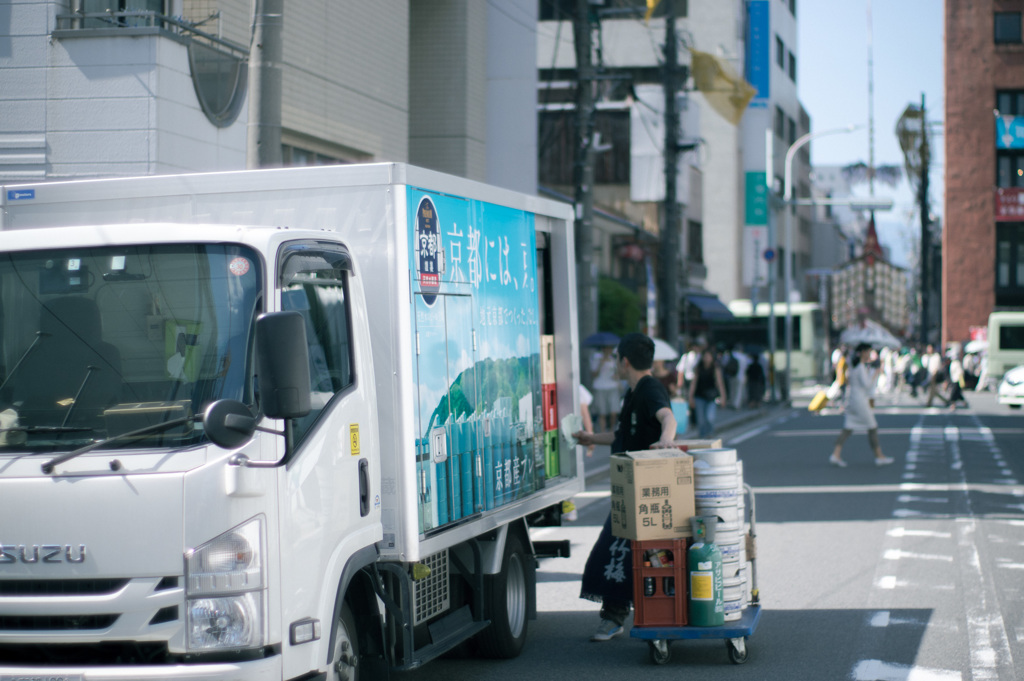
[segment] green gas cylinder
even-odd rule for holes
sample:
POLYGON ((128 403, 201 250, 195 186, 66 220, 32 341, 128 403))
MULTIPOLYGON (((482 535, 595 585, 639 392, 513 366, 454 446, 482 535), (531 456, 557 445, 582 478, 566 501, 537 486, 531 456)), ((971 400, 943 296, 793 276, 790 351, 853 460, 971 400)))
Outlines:
POLYGON ((691 519, 694 541, 688 552, 687 560, 689 589, 689 624, 695 626, 717 626, 725 623, 723 569, 721 552, 714 542, 715 528, 717 520, 714 516, 696 516, 691 519))

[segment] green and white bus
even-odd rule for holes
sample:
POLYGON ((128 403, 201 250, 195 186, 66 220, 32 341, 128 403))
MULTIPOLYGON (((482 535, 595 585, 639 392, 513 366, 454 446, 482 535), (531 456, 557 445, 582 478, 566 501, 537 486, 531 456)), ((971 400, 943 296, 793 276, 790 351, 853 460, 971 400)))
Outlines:
MULTIPOLYGON (((791 377, 793 381, 823 378, 827 353, 827 338, 823 313, 819 304, 810 302, 789 303, 792 320, 791 377)), ((774 355, 774 365, 777 373, 784 372, 786 363, 785 320, 786 316, 786 304, 782 302, 771 304, 763 302, 757 304, 756 310, 752 309, 751 301, 747 299, 733 300, 727 305, 739 324, 747 324, 758 331, 758 336, 763 338, 763 344, 767 349, 769 315, 774 311, 776 330, 776 351, 774 355)), ((748 333, 747 343, 752 339, 748 333)))

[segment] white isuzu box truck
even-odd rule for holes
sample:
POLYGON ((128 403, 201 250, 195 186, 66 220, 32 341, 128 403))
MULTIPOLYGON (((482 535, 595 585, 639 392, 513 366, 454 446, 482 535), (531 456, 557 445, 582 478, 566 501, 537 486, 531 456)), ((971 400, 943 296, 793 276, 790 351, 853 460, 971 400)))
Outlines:
POLYGON ((377 679, 392 669, 411 669, 471 638, 481 653, 506 658, 519 654, 535 609, 535 549, 526 522, 583 490, 582 452, 559 438, 558 418, 579 408, 572 211, 569 206, 406 165, 391 163, 46 183, 3 187, 0 196, 0 679, 377 679))

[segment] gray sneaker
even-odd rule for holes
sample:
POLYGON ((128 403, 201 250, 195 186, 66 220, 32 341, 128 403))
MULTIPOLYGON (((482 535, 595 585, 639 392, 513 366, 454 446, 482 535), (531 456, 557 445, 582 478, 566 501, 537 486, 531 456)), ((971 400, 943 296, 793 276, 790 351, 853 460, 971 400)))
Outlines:
POLYGON ((624 629, 622 625, 618 624, 611 620, 603 619, 597 630, 591 637, 590 641, 600 642, 607 641, 616 636, 622 633, 624 629))

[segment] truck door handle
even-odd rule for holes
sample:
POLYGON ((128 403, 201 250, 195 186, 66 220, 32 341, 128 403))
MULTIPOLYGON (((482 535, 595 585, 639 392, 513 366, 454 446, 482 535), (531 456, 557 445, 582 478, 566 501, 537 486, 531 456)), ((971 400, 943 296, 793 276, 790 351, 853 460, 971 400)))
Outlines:
POLYGON ((361 517, 367 516, 370 511, 370 498, 369 481, 368 460, 364 458, 359 461, 358 473, 359 481, 359 493, 360 513, 361 517))

